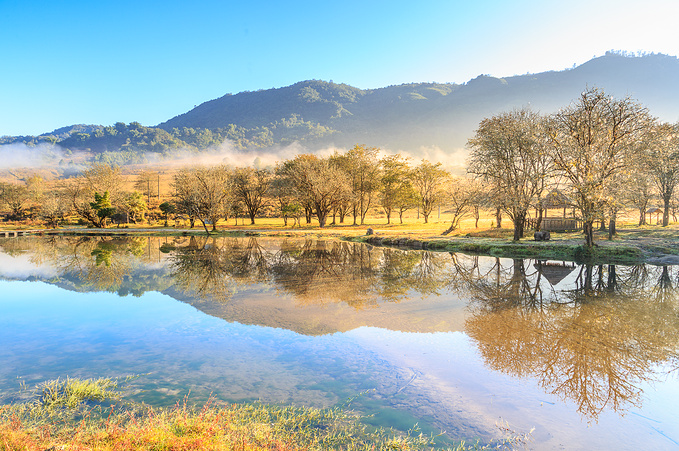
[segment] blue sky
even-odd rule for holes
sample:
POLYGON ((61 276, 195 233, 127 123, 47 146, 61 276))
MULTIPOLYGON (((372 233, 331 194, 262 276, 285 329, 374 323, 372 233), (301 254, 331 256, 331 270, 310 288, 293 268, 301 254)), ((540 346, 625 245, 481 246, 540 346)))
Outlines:
POLYGON ((79 123, 110 125, 118 121, 156 125, 203 102, 230 93, 286 86, 307 79, 331 80, 366 89, 411 82, 465 82, 480 74, 506 76, 568 68, 611 50, 642 51, 679 55, 679 0, 614 1, 580 0, 569 1, 499 0, 433 1, 344 1, 340 2, 298 1, 273 2, 259 1, 66 1, 0 0, 0 135, 39 134, 63 126, 79 123))

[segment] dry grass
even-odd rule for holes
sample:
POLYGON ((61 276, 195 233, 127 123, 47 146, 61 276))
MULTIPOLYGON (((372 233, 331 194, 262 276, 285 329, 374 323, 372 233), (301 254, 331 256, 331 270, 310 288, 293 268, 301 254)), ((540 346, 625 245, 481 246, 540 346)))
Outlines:
MULTIPOLYGON (((431 449, 434 444, 432 437, 424 436, 415 429, 403 433, 381 428, 375 429, 364 424, 361 417, 353 412, 342 408, 321 409, 302 407, 268 405, 260 403, 238 404, 219 404, 213 398, 200 408, 190 406, 186 398, 168 410, 122 403, 118 406, 102 405, 101 401, 119 398, 115 390, 119 381, 110 379, 84 380, 70 379, 51 381, 37 387, 34 392, 34 399, 23 403, 0 406, 0 451, 65 450, 325 450, 333 449, 350 450, 410 450, 431 449)), ((486 445, 460 443, 453 449, 507 449, 516 444, 524 443, 528 437, 511 434, 503 440, 486 445)))

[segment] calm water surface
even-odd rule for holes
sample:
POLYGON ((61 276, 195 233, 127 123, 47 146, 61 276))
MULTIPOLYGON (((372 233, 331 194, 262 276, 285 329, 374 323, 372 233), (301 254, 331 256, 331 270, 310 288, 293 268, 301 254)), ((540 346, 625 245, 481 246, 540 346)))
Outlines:
POLYGON ((579 266, 571 263, 503 259, 376 248, 360 244, 315 240, 244 238, 25 238, 0 239, 0 402, 13 401, 20 386, 62 377, 112 377, 143 374, 126 386, 128 398, 160 406, 173 404, 187 394, 198 404, 212 394, 221 400, 279 402, 325 407, 342 404, 353 398, 352 407, 372 416, 370 422, 408 430, 417 422, 426 432, 445 433, 440 439, 463 437, 488 440, 502 436, 502 424, 519 433, 534 429, 530 449, 679 449, 679 321, 678 268, 649 266, 579 266))

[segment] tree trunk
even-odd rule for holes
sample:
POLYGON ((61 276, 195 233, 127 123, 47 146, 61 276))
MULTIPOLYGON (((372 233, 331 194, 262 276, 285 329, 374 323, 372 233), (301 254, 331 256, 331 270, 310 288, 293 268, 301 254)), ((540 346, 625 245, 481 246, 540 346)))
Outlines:
POLYGON ((526 216, 526 211, 520 212, 515 212, 513 217, 514 227, 514 232, 513 241, 519 241, 524 235, 524 227, 526 216))
POLYGON ((593 247, 594 243, 593 232, 593 220, 589 220, 585 222, 584 221, 584 225, 583 229, 585 237, 585 243, 588 248, 589 248, 593 247))
POLYGON ((206 233, 209 237, 210 234, 210 231, 209 231, 207 226, 206 221, 201 218, 198 218, 202 224, 206 233))
POLYGON ((637 225, 641 226, 646 224, 645 213, 645 206, 644 208, 640 208, 639 211, 640 216, 639 217, 639 224, 637 225))
POLYGON ((496 210, 496 228, 501 228, 502 216, 502 211, 500 207, 497 207, 496 210))
POLYGON ((607 287, 609 291, 614 291, 614 290, 617 285, 617 281, 616 266, 614 265, 609 265, 608 268, 608 285, 607 287))
POLYGON ((608 240, 612 240, 614 235, 617 233, 616 230, 616 220, 615 216, 611 217, 611 218, 609 222, 608 236, 608 240))
POLYGON ((443 236, 447 235, 454 230, 455 230, 456 226, 455 222, 453 222, 447 230, 442 233, 443 236))
POLYGON ((668 196, 663 199, 664 203, 663 216, 663 221, 662 226, 666 228, 669 224, 669 220, 670 202, 670 197, 668 196))

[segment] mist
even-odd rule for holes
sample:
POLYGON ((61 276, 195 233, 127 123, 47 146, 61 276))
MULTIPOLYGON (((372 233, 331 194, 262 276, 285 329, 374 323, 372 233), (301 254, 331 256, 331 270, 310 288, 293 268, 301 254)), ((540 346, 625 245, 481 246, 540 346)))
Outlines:
MULTIPOLYGON (((254 150, 236 149, 230 141, 225 141, 221 145, 199 152, 194 149, 179 149, 167 154, 152 152, 139 153, 141 163, 123 165, 133 171, 145 168, 155 168, 174 169, 183 167, 225 165, 237 167, 274 168, 277 164, 303 154, 311 154, 321 157, 328 157, 336 152, 342 154, 350 150, 344 147, 329 146, 313 149, 308 148, 299 143, 254 150)), ((0 146, 0 170, 48 170, 63 177, 77 173, 95 161, 93 153, 85 151, 68 151, 56 145, 42 143, 35 146, 29 146, 22 143, 16 143, 0 146)), ((411 165, 418 165, 423 158, 433 163, 441 162, 445 168, 455 174, 464 174, 464 162, 467 153, 465 149, 459 149, 454 152, 447 152, 436 146, 431 147, 422 147, 415 152, 409 152, 384 148, 380 148, 379 157, 399 154, 410 161, 411 165)))
POLYGON ((69 155, 58 145, 44 144, 39 144, 35 146, 28 146, 22 143, 15 143, 0 146, 0 169, 12 169, 21 168, 38 169, 53 168, 61 161, 67 159, 72 160, 75 156, 69 155))

